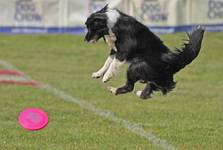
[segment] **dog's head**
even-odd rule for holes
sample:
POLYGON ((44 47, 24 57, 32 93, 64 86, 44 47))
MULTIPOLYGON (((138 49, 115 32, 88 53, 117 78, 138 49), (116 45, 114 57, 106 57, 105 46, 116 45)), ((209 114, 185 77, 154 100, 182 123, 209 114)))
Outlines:
POLYGON ((106 13, 108 9, 108 5, 107 5, 99 11, 96 12, 90 15, 87 20, 85 24, 87 28, 87 33, 85 37, 85 41, 92 43, 98 42, 97 41, 101 38, 105 36, 103 35, 108 35, 108 32, 109 30, 107 26, 107 17, 106 13))

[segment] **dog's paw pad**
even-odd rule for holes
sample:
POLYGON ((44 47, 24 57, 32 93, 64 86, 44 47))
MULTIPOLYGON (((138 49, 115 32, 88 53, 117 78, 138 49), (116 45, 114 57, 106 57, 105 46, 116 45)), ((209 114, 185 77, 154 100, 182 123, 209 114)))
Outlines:
POLYGON ((138 97, 141 97, 142 91, 137 91, 136 94, 138 97))
POLYGON ((110 92, 115 95, 117 95, 117 88, 109 86, 107 87, 110 92))

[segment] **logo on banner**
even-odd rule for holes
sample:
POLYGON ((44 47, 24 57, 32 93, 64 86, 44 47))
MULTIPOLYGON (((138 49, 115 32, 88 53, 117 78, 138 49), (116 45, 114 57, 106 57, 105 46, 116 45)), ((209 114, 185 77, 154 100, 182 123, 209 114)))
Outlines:
POLYGON ((104 0, 90 0, 89 12, 92 13, 96 12, 97 11, 98 11, 103 8, 106 4, 104 0))
POLYGON ((208 18, 211 19, 216 19, 223 18, 223 0, 209 0, 208 3, 208 18))
POLYGON ((35 3, 31 0, 17 0, 15 3, 15 12, 14 19, 19 22, 24 22, 22 21, 31 22, 38 22, 42 21, 42 19, 41 15, 37 12, 35 3))
POLYGON ((167 21, 168 17, 167 13, 164 12, 161 6, 161 5, 158 0, 144 0, 141 5, 141 19, 144 20, 148 20, 154 22, 163 22, 167 21))

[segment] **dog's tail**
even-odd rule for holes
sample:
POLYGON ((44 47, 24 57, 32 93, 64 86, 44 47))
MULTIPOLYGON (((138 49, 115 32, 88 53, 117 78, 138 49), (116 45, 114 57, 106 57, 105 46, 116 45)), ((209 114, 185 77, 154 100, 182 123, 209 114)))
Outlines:
POLYGON ((199 26, 195 28, 195 29, 191 34, 187 34, 189 39, 188 39, 187 43, 184 43, 184 45, 182 49, 177 49, 177 52, 170 52, 166 54, 163 55, 162 58, 163 61, 169 64, 168 68, 167 68, 169 72, 174 74, 183 68, 187 65, 191 63, 198 55, 200 51, 203 37, 204 33, 205 30, 199 26))

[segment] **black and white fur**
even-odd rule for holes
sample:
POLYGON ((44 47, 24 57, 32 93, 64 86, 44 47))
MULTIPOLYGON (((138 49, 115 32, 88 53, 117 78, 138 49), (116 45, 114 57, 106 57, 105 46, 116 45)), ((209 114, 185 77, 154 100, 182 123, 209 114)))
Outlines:
POLYGON ((178 49, 174 52, 170 51, 168 47, 153 33, 145 26, 132 17, 121 12, 115 9, 109 9, 107 5, 103 9, 90 15, 85 23, 87 27, 88 31, 85 37, 85 40, 93 44, 101 38, 105 40, 111 49, 110 55, 101 69, 91 75, 94 78, 98 78, 102 77, 102 81, 106 82, 114 76, 123 64, 127 62, 129 65, 127 72, 127 80, 125 85, 119 88, 109 87, 109 89, 114 95, 122 94, 133 91, 135 82, 140 81, 146 84, 144 89, 136 93, 140 98, 145 99, 149 98, 154 91, 161 91, 164 95, 175 87, 175 83, 173 78, 174 74, 193 61, 197 56, 200 50, 203 37, 204 31, 201 27, 197 27, 191 34, 188 34, 189 39, 184 45, 182 49, 178 49))

